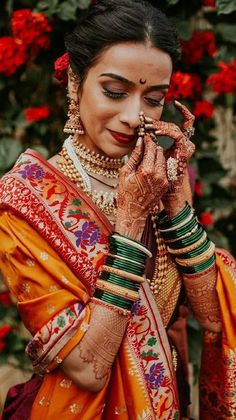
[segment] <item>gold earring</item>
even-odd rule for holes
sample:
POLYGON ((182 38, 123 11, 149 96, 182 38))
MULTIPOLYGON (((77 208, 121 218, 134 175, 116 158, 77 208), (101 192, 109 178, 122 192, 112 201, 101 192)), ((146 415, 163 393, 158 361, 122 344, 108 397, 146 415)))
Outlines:
POLYGON ((77 134, 75 133, 82 135, 84 134, 84 128, 81 121, 79 109, 79 103, 77 93, 78 95, 78 90, 80 83, 80 78, 78 74, 74 73, 70 66, 68 68, 68 78, 69 104, 68 111, 67 116, 68 114, 68 119, 65 124, 63 132, 71 134, 77 134))
POLYGON ((70 98, 69 106, 68 111, 68 119, 65 124, 63 131, 66 133, 73 134, 77 134, 75 133, 82 135, 84 134, 84 128, 81 121, 80 117, 79 106, 79 102, 78 102, 72 98, 70 98))

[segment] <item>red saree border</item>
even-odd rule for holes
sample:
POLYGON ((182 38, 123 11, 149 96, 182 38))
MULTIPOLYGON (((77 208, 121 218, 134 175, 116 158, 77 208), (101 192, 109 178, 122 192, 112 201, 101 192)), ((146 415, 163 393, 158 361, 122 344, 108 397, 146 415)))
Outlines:
POLYGON ((61 187, 68 205, 69 199, 77 199, 81 200, 80 210, 86 210, 86 217, 81 215, 77 216, 80 223, 89 223, 90 219, 95 222, 98 233, 98 237, 101 233, 102 243, 97 242, 93 248, 94 253, 103 254, 107 247, 107 235, 111 233, 111 224, 92 201, 89 197, 88 197, 55 168, 41 157, 37 152, 32 152, 30 149, 20 156, 13 169, 2 178, 0 182, 0 207, 9 209, 23 218, 44 238, 70 267, 77 277, 83 280, 91 293, 93 293, 98 273, 96 265, 91 262, 91 259, 84 255, 85 251, 81 252, 76 247, 69 237, 65 229, 66 222, 62 223, 62 218, 65 214, 60 214, 60 208, 55 210, 49 206, 48 191, 40 191, 39 185, 35 179, 31 182, 21 176, 24 166, 37 165, 38 170, 45 174, 45 178, 47 183, 54 181, 61 187))

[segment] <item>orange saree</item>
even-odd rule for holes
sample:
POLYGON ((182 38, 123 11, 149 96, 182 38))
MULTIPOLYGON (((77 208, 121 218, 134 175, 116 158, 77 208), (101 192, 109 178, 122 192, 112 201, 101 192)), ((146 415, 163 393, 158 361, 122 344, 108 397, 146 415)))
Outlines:
MULTIPOLYGON (((95 288, 98 271, 107 250, 107 238, 112 230, 112 226, 90 199, 58 171, 36 153, 29 151, 22 155, 11 172, 4 176, 0 184, 1 205, 0 210, 0 267, 3 272, 7 285, 17 298, 19 310, 24 323, 34 337, 26 348, 36 372, 43 375, 43 381, 33 405, 30 418, 34 420, 45 418, 49 420, 57 417, 65 419, 106 419, 119 418, 123 420, 134 419, 180 419, 180 413, 178 393, 170 346, 163 323, 152 295, 147 284, 142 289, 139 302, 134 305, 128 327, 108 380, 103 390, 97 393, 92 393, 78 387, 67 378, 60 368, 60 363, 81 340, 89 326, 90 315, 89 302, 95 288)), ((207 420, 213 393, 218 412, 221 419, 227 405, 228 418, 236 418, 235 371, 231 368, 235 361, 235 316, 236 276, 234 263, 227 264, 224 253, 220 252, 217 261, 219 271, 217 287, 222 307, 223 328, 221 342, 217 336, 217 344, 214 348, 209 337, 205 339, 207 352, 212 355, 212 364, 205 363, 204 353, 201 388, 204 396, 202 404, 202 418, 207 420), (211 380, 216 354, 220 357, 219 362, 223 368, 217 372, 216 385, 211 380), (222 394, 227 400, 225 406, 219 403, 223 399, 222 394)))

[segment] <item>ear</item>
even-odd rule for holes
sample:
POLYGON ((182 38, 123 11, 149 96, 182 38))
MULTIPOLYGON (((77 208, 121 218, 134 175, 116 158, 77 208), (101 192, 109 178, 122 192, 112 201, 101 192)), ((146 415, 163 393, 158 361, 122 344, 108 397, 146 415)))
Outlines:
POLYGON ((80 80, 80 76, 74 73, 70 66, 68 68, 68 91, 69 97, 77 102, 78 102, 79 96, 79 90, 80 80))

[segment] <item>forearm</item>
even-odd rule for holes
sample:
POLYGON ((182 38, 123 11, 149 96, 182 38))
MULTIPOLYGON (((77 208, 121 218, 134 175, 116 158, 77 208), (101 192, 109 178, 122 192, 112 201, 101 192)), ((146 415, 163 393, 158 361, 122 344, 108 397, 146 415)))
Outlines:
POLYGON ((167 249, 172 256, 183 276, 186 292, 194 313, 199 322, 203 327, 212 331, 217 332, 221 329, 219 304, 216 289, 215 245, 209 239, 204 229, 199 223, 195 216, 192 207, 186 204, 181 211, 171 218, 164 211, 158 217, 158 225, 161 234, 167 246, 167 249))
POLYGON ((191 307, 196 318, 202 327, 213 332, 220 332, 221 328, 221 319, 219 303, 217 294, 216 290, 216 286, 217 270, 215 264, 210 270, 197 275, 190 275, 192 276, 183 275, 185 290, 191 307))
POLYGON ((103 305, 90 303, 91 309, 91 316, 88 329, 80 343, 75 347, 62 364, 62 369, 71 380, 77 385, 92 392, 98 392, 103 388, 109 376, 110 370, 117 354, 127 326, 128 320, 128 316, 103 305))

